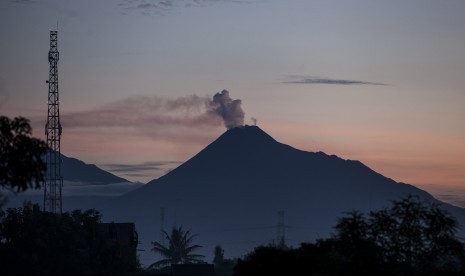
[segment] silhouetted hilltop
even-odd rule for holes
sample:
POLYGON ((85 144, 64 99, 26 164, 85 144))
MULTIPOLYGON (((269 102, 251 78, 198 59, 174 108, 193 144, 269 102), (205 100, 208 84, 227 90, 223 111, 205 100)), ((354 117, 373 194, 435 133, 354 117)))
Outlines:
MULTIPOLYGON (((106 197, 117 196, 128 192, 140 187, 141 183, 134 183, 101 169, 95 165, 86 163, 80 160, 66 156, 61 153, 62 165, 63 185, 62 189, 63 201, 63 205, 66 210, 71 210, 77 208, 95 208, 100 206, 102 200, 98 198, 96 202, 86 197, 106 197)), ((28 191, 16 194, 12 193, 7 194, 9 198, 7 207, 17 207, 22 206, 23 202, 30 201, 38 204, 42 206, 43 202, 43 189, 38 190, 30 189, 28 191)))
POLYGON ((114 175, 106 171, 101 169, 93 164, 87 164, 80 160, 66 156, 61 153, 62 163, 62 174, 65 181, 80 182, 86 183, 94 185, 100 185, 117 183, 124 182, 130 182, 123 178, 114 175))

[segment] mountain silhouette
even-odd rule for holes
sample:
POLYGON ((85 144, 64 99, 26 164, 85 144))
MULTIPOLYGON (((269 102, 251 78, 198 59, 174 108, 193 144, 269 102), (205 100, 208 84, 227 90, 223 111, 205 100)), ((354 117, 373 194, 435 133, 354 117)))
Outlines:
POLYGON ((309 199, 322 196, 329 195, 332 202, 336 197, 340 203, 353 201, 349 195, 362 199, 356 206, 367 204, 379 197, 397 197, 403 194, 413 193, 432 198, 426 193, 410 185, 398 183, 375 172, 358 161, 345 160, 333 155, 328 155, 322 152, 306 152, 278 142, 266 133, 256 126, 245 126, 228 130, 220 137, 191 159, 161 178, 151 181, 141 188, 123 196, 125 198, 151 198, 155 195, 162 193, 166 199, 169 196, 184 197, 188 195, 195 198, 208 197, 216 198, 232 194, 237 199, 273 203, 275 208, 283 208, 287 207, 291 198, 294 205, 298 203, 307 204, 309 199))
POLYGON ((126 182, 130 182, 123 178, 117 176, 106 171, 101 169, 93 164, 87 164, 82 161, 75 158, 64 156, 66 155, 61 154, 62 166, 62 174, 65 181, 79 182, 86 183, 94 185, 101 185, 117 183, 126 182))
MULTIPOLYGON (((100 206, 101 202, 105 201, 104 197, 112 197, 123 194, 140 187, 141 183, 133 183, 123 178, 117 176, 100 168, 93 164, 88 164, 78 159, 66 156, 61 153, 61 158, 62 162, 61 166, 63 179, 64 181, 62 190, 63 200, 63 208, 68 211, 78 208, 86 208, 88 209, 100 206)), ((2 191, 8 198, 7 207, 20 207, 25 202, 29 201, 43 206, 43 189, 30 189, 25 192, 19 193, 15 193, 8 191, 2 191)))
POLYGON ((215 245, 222 245, 228 256, 238 257, 250 251, 256 246, 274 242, 277 233, 278 211, 283 211, 287 244, 295 245, 321 237, 329 237, 338 218, 355 209, 365 212, 389 206, 390 202, 410 194, 415 195, 424 200, 437 203, 457 217, 462 225, 465 221, 465 210, 436 200, 430 194, 411 185, 396 182, 370 169, 359 161, 345 160, 334 155, 328 155, 322 152, 306 152, 278 142, 255 125, 230 129, 192 158, 167 174, 148 183, 144 186, 107 203, 103 208, 104 219, 119 221, 134 221, 140 234, 141 248, 147 251, 141 254, 142 263, 149 263, 157 257, 150 252, 150 241, 159 240, 160 216, 161 207, 165 210, 165 228, 169 229, 173 225, 182 225, 194 233, 198 233, 198 243, 204 245, 206 255, 211 254, 215 245))

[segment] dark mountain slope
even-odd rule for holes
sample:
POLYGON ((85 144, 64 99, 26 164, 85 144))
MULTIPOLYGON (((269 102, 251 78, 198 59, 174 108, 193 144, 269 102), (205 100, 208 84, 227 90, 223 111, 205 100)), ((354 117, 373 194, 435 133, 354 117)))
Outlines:
POLYGON ((223 194, 225 190, 239 198, 248 195, 257 195, 256 201, 260 200, 260 195, 266 195, 276 198, 281 198, 283 202, 288 202, 292 195, 299 197, 328 192, 337 197, 336 192, 349 192, 355 195, 363 196, 371 193, 389 195, 404 193, 410 190, 421 193, 419 189, 408 185, 397 183, 373 171, 358 161, 344 160, 334 155, 330 156, 320 152, 315 153, 302 151, 277 142, 270 136, 254 125, 229 130, 191 159, 161 178, 150 182, 143 187, 124 196, 124 198, 140 197, 151 198, 161 193, 171 193, 181 196, 187 194, 195 195, 216 196, 215 191, 223 194))

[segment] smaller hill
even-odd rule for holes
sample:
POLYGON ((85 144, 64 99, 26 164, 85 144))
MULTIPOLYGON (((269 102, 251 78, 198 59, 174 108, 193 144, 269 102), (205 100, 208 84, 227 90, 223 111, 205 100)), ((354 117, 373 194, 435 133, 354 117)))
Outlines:
POLYGON ((125 182, 130 182, 123 178, 117 176, 113 174, 101 169, 93 164, 87 164, 80 160, 66 156, 61 153, 62 163, 62 173, 64 181, 78 182, 87 183, 93 185, 102 185, 125 182))

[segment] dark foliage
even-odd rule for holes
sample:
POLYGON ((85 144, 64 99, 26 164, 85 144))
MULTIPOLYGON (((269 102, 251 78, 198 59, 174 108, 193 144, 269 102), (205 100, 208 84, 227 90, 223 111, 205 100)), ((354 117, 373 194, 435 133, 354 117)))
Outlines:
POLYGON ((233 273, 233 271, 236 261, 232 259, 228 259, 224 258, 224 251, 222 247, 218 245, 214 248, 214 257, 213 262, 215 270, 215 274, 218 276, 231 276, 233 273))
POLYGON ((271 246, 257 248, 243 260, 239 260, 235 268, 235 275, 239 276, 246 275, 418 275, 465 275, 465 255, 464 246, 455 235, 458 226, 456 220, 436 205, 422 202, 416 197, 409 196, 398 201, 394 201, 391 208, 369 213, 367 217, 356 211, 349 213, 337 222, 335 235, 329 239, 320 240, 313 244, 303 244, 297 249, 282 249, 271 246))
POLYGON ((272 246, 265 246, 257 248, 243 260, 239 260, 235 268, 235 275, 296 275, 296 264, 295 251, 282 249, 272 246))
POLYGON ((47 152, 47 146, 45 142, 39 139, 32 137, 32 130, 28 120, 22 117, 17 117, 12 120, 4 116, 0 116, 0 186, 18 191, 24 191, 30 188, 39 188, 42 180, 46 171, 46 165, 42 157, 47 152))
POLYGON ((298 249, 289 249, 273 246, 264 246, 256 248, 253 252, 246 256, 243 260, 239 259, 234 269, 234 275, 318 275, 345 275, 342 262, 342 256, 338 249, 337 243, 331 239, 319 241, 314 244, 302 244, 298 249))
POLYGON ((375 267, 384 267, 383 270, 398 275, 441 275, 455 273, 460 274, 464 272, 464 247, 455 235, 458 225, 457 221, 445 211, 440 209, 437 205, 421 202, 418 197, 409 196, 398 201, 394 201, 392 207, 378 211, 370 213, 367 218, 356 212, 349 213, 346 217, 340 219, 336 227, 338 239, 344 247, 345 252, 350 264, 357 262, 366 263, 366 258, 372 255, 375 267), (357 256, 362 253, 369 253, 357 256))
POLYGON ((40 211, 38 205, 30 205, 22 208, 7 209, 1 216, 0 225, 0 259, 2 264, 0 268, 0 275, 127 275, 131 275, 139 269, 137 261, 124 258, 120 253, 120 248, 103 233, 99 224, 101 215, 93 209, 85 211, 77 210, 69 213, 57 214, 40 211))
POLYGON ((180 264, 201 263, 204 256, 202 255, 192 253, 203 246, 197 245, 193 245, 193 240, 197 235, 190 235, 190 231, 185 231, 182 226, 176 227, 175 225, 172 229, 171 234, 169 234, 165 231, 164 233, 168 246, 164 246, 158 242, 152 242, 152 251, 153 251, 159 254, 164 258, 150 265, 149 269, 162 267, 167 266, 174 264, 180 264))

